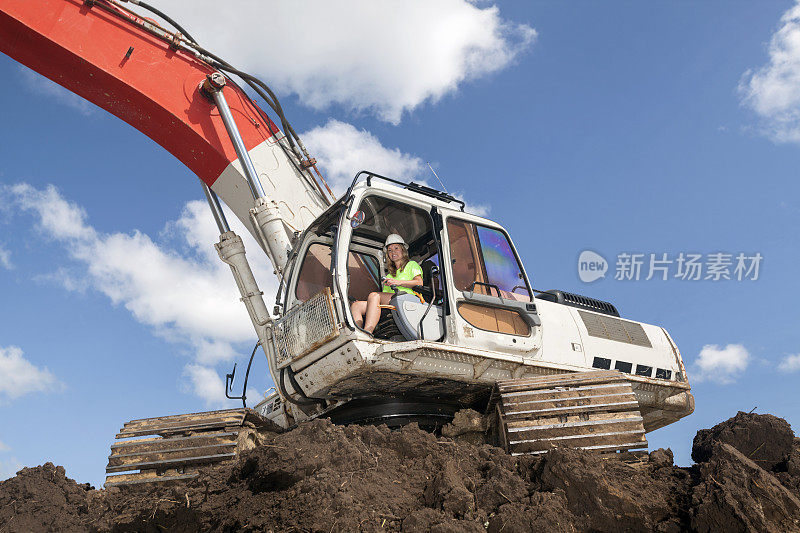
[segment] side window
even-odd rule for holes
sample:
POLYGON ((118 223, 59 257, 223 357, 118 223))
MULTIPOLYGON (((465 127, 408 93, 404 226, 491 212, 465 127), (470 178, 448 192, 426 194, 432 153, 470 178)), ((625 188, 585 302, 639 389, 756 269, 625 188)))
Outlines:
POLYGON ((458 290, 474 292, 522 301, 531 301, 531 296, 523 277, 521 267, 505 234, 499 230, 456 219, 449 219, 447 224, 454 284, 458 290))
POLYGON ((457 289, 462 291, 469 289, 474 282, 487 282, 478 263, 480 259, 480 253, 477 247, 477 237, 474 231, 474 225, 451 219, 447 223, 451 257, 452 263, 453 281, 457 289))
POLYGON ((332 287, 332 277, 330 269, 331 263, 331 246, 315 243, 309 247, 302 264, 296 286, 295 294, 298 299, 302 301, 306 301, 326 287, 332 287))
MULTIPOLYGON (((326 287, 332 287, 331 260, 331 247, 325 244, 313 243, 308 249, 301 265, 295 292, 297 300, 306 301, 326 287)), ((375 257, 357 252, 350 252, 348 257, 349 297, 364 301, 370 292, 379 291, 379 284, 380 274, 378 261, 375 257)))

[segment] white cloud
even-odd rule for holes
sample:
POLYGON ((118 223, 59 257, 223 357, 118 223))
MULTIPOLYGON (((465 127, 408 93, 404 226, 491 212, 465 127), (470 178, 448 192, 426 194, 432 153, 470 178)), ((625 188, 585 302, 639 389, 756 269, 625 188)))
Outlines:
MULTIPOLYGON (((251 405, 255 405, 262 400, 265 399, 266 395, 254 388, 248 387, 247 392, 246 390, 247 403, 251 405)), ((240 388, 236 393, 236 395, 240 394, 241 390, 240 388)))
POLYGON ((747 349, 742 344, 729 344, 722 348, 717 345, 704 345, 695 363, 695 373, 693 377, 695 381, 711 381, 721 384, 729 384, 734 382, 748 366, 751 357, 747 349))
POLYGON ((785 356, 779 365, 778 369, 783 372, 793 372, 800 371, 800 354, 794 354, 785 356))
POLYGON ((780 27, 772 36, 768 49, 769 61, 758 69, 745 72, 739 84, 739 89, 743 104, 753 110, 762 121, 761 128, 763 133, 777 142, 800 142, 800 4, 796 4, 784 13, 780 21, 780 27))
POLYGON ((47 368, 39 368, 23 357, 23 351, 14 345, 7 347, 0 347, 0 399, 14 399, 26 394, 37 392, 41 392, 61 389, 63 386, 47 368))
POLYGON ((366 170, 404 181, 410 181, 417 178, 426 167, 420 158, 403 152, 398 148, 387 148, 372 134, 366 130, 357 128, 350 124, 332 119, 323 126, 319 126, 301 135, 305 143, 315 155, 320 165, 324 169, 326 178, 338 196, 344 193, 358 171, 366 170))
MULTIPOLYGON (((184 390, 190 390, 203 400, 207 408, 222 408, 231 406, 231 400, 225 396, 225 379, 213 368, 198 364, 189 364, 184 367, 183 376, 186 380, 183 386, 184 390)), ((264 398, 264 394, 249 386, 247 392, 247 404, 253 406, 264 398)), ((241 381, 243 377, 243 368, 237 368, 236 380, 231 395, 236 396, 241 395, 241 381)))
MULTIPOLYGON (((403 181, 413 181, 423 184, 430 185, 422 176, 431 175, 426 163, 419 157, 403 152, 398 148, 387 148, 369 131, 357 128, 351 124, 332 119, 323 125, 301 134, 308 148, 315 154, 328 182, 337 196, 344 193, 358 171, 367 170, 403 181)), ((467 210, 482 217, 488 214, 490 207, 468 203, 467 210)), ((463 195, 455 193, 456 197, 463 200, 463 195)), ((435 182, 433 188, 439 188, 439 183, 435 182)))
POLYGON ((39 226, 45 234, 58 240, 87 241, 98 238, 94 229, 86 225, 86 214, 84 210, 76 205, 65 201, 55 187, 50 186, 43 190, 38 190, 27 184, 18 184, 5 189, 13 195, 23 209, 36 211, 39 216, 39 226))
POLYGON ((464 194, 460 193, 453 193, 454 197, 466 203, 465 207, 465 211, 472 214, 483 217, 488 217, 491 211, 491 206, 484 204, 477 204, 470 202, 466 200, 464 194))
POLYGON ((0 244, 0 266, 8 270, 11 270, 15 267, 11 261, 11 256, 10 251, 5 248, 0 244))
MULTIPOLYGON (((85 284, 104 294, 116 305, 122 305, 129 310, 136 320, 151 327, 159 334, 171 341, 188 344, 191 348, 195 362, 204 365, 213 365, 233 358, 238 352, 234 345, 255 340, 255 334, 228 267, 219 260, 212 244, 218 240, 218 232, 204 202, 194 201, 186 204, 179 219, 168 223, 160 236, 167 242, 159 243, 139 231, 107 234, 98 231, 86 222, 86 213, 78 206, 68 201, 52 186, 41 190, 24 183, 7 188, 19 207, 36 215, 38 228, 43 234, 63 244, 70 255, 86 269, 85 284)), ((267 298, 276 292, 277 282, 266 259, 259 250, 258 246, 232 214, 229 219, 234 230, 244 239, 254 273, 267 298)), ((59 276, 57 271, 50 279, 59 282, 68 290, 76 290, 73 276, 59 276)), ((195 380, 197 394, 206 399, 207 391, 203 382, 195 380)), ((193 379, 197 375, 190 372, 188 376, 193 379)))
POLYGON ((77 111, 84 116, 88 116, 94 113, 96 108, 91 103, 45 77, 25 67, 20 67, 20 71, 23 82, 27 88, 35 94, 53 99, 58 102, 77 111))
POLYGON ((188 379, 192 386, 193 392, 203 400, 208 408, 220 407, 229 403, 229 401, 225 396, 225 383, 218 373, 212 368, 205 366, 194 364, 185 365, 184 372, 184 377, 188 379))
MULTIPOLYGON (((15 457, 11 457, 4 460, 0 460, 0 481, 3 481, 14 476, 18 470, 22 469, 22 465, 15 457)), ((0 442, 0 453, 11 451, 10 447, 1 441, 0 442)))
POLYGON ((501 17, 498 6, 478 7, 464 0, 405 0, 401 2, 386 0, 360 0, 285 2, 254 0, 240 0, 234 9, 221 9, 213 0, 171 0, 162 2, 159 7, 180 23, 205 47, 242 69, 258 75, 280 92, 296 94, 304 105, 320 110, 336 103, 355 111, 369 111, 385 121, 397 124, 405 112, 454 92, 464 83, 505 68, 536 40, 536 31, 528 25, 508 22, 501 17))
POLYGON ((0 460, 0 481, 3 481, 16 475, 16 472, 23 468, 22 463, 17 460, 17 459, 13 457, 6 460, 0 460))

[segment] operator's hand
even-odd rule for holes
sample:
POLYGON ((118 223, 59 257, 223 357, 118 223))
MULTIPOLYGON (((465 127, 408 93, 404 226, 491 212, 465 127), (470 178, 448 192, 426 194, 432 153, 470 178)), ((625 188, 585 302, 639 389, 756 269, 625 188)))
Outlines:
POLYGON ((389 278, 385 278, 384 283, 390 287, 401 286, 400 281, 395 279, 389 278))

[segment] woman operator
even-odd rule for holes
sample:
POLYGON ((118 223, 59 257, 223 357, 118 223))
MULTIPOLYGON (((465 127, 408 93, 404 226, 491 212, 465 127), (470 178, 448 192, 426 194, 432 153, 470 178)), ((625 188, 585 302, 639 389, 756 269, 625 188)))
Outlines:
POLYGON ((384 284, 381 292, 371 292, 366 301, 356 301, 351 304, 351 311, 356 325, 371 334, 377 325, 380 317, 380 304, 387 305, 396 289, 413 294, 411 287, 423 286, 422 269, 418 263, 409 259, 408 246, 400 235, 391 233, 386 240, 384 250, 387 261, 387 275, 383 280, 384 284))

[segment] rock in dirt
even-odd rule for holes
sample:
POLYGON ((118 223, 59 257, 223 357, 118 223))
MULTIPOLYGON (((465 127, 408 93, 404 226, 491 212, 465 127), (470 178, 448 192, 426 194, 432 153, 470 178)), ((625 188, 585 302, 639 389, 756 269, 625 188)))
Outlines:
POLYGON ((655 468, 669 467, 673 466, 674 460, 674 456, 672 450, 668 448, 666 449, 660 448, 649 453, 649 461, 655 468))
POLYGON ((482 444, 484 441, 484 434, 487 430, 487 419, 475 410, 469 409, 464 409, 456 412, 453 420, 442 428, 442 435, 460 442, 466 442, 474 444, 482 444))

